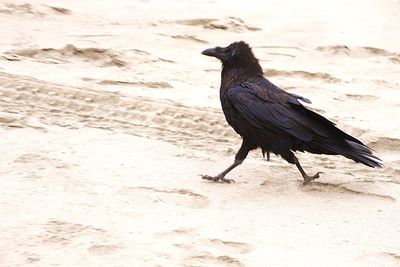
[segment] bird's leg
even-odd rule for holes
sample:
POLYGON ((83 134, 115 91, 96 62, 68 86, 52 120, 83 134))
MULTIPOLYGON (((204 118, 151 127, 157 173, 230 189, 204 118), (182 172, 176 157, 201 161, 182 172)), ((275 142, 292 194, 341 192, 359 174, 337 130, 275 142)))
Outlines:
POLYGON ((302 175, 304 180, 303 185, 307 185, 308 184, 312 181, 318 178, 319 178, 319 174, 323 173, 321 172, 317 172, 315 175, 311 176, 307 175, 301 166, 299 160, 294 156, 293 155, 295 164, 302 175))
POLYGON ((239 165, 244 161, 242 160, 237 160, 235 159, 234 163, 231 165, 225 170, 216 176, 202 175, 202 179, 211 180, 216 182, 221 181, 225 183, 234 183, 235 181, 231 179, 228 179, 224 178, 226 174, 239 165))
POLYGON ((233 169, 242 163, 247 156, 249 152, 253 147, 243 140, 242 144, 240 148, 235 157, 235 162, 231 165, 225 170, 216 176, 202 175, 202 179, 211 180, 216 182, 220 181, 226 183, 230 183, 235 182, 234 180, 230 179, 226 179, 225 176, 228 173, 233 169))

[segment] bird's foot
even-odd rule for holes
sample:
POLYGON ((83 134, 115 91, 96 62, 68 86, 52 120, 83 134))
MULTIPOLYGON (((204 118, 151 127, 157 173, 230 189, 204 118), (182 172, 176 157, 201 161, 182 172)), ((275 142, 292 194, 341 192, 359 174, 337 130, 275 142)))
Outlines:
POLYGON ((303 184, 304 186, 308 184, 312 181, 320 177, 320 174, 324 173, 322 172, 317 172, 316 174, 312 176, 304 175, 303 176, 304 180, 303 184))
POLYGON ((201 175, 202 179, 209 180, 216 182, 219 182, 220 181, 224 183, 235 183, 235 181, 231 179, 227 179, 222 176, 213 176, 205 175, 201 175))

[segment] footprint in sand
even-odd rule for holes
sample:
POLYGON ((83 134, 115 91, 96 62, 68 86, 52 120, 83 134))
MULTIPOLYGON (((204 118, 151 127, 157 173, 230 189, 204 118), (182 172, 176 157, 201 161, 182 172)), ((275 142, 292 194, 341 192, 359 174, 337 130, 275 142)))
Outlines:
POLYGON ((206 254, 202 254, 204 255, 196 255, 188 257, 184 260, 185 266, 212 267, 228 266, 231 267, 241 267, 245 265, 239 260, 235 258, 225 255, 217 256, 206 254))
POLYGON ((234 256, 251 252, 253 249, 251 245, 246 243, 215 238, 204 238, 197 233, 194 228, 179 228, 168 232, 164 232, 156 234, 157 239, 165 239, 176 248, 180 250, 179 255, 188 255, 183 260, 183 264, 189 266, 244 266, 242 262, 234 256))
POLYGON ((121 249, 123 249, 123 246, 111 243, 110 236, 105 230, 88 225, 56 220, 50 220, 43 227, 43 232, 38 236, 41 243, 53 246, 61 246, 65 248, 82 244, 82 242, 87 243, 85 240, 90 240, 89 244, 92 244, 87 249, 90 254, 98 256, 109 255, 115 253, 121 249))
POLYGON ((63 245, 70 243, 77 239, 87 236, 91 236, 97 238, 103 237, 105 233, 105 230, 97 228, 90 226, 62 221, 54 220, 49 221, 43 226, 44 230, 42 234, 39 237, 42 243, 54 244, 58 244, 63 245))
POLYGON ((223 266, 240 267, 245 265, 234 255, 247 253, 251 251, 252 249, 250 245, 245 243, 230 241, 226 241, 218 239, 205 239, 194 242, 190 245, 183 246, 182 243, 180 247, 190 251, 191 256, 186 257, 184 260, 184 264, 191 266, 223 266))
POLYGON ((43 153, 39 154, 30 153, 21 155, 14 159, 13 163, 16 167, 23 175, 27 179, 32 180, 36 180, 41 179, 44 177, 43 173, 51 171, 55 176, 62 173, 62 176, 69 176, 71 173, 71 166, 62 160, 58 158, 48 156, 48 151, 43 151, 43 153))

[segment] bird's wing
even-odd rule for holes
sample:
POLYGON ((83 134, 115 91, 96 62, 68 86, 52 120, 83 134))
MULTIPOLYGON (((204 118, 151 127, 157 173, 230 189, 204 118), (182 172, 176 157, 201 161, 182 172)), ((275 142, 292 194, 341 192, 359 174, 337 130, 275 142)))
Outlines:
POLYGON ((292 104, 301 105, 300 101, 311 104, 310 100, 299 95, 287 92, 283 90, 276 86, 268 80, 263 78, 264 79, 258 78, 253 78, 241 83, 241 86, 246 87, 254 91, 255 94, 262 99, 272 102, 283 102, 281 103, 287 102, 292 104))
POLYGON ((325 130, 314 123, 302 111, 303 107, 299 100, 308 100, 299 96, 285 92, 268 81, 263 79, 255 81, 247 81, 233 86, 228 89, 228 97, 230 101, 239 114, 245 118, 248 123, 257 128, 263 129, 267 128, 274 131, 287 134, 307 142, 312 140, 314 132, 322 135, 326 135, 325 130))

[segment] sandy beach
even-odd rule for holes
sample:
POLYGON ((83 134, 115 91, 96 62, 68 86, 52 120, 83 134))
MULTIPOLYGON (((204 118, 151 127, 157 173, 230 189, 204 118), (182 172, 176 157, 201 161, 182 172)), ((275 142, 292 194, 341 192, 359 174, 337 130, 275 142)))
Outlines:
POLYGON ((0 2, 0 147, 0 178, 3 189, 0 198, 0 266, 136 266, 140 267, 167 266, 201 267, 220 266, 400 266, 400 50, 400 1, 394 1, 254 1, 185 1, 181 0, 103 1, 43 1, 14 0, 0 2), (207 48, 226 45, 239 39, 248 42, 261 63, 266 77, 285 90, 309 98, 313 103, 306 105, 335 122, 339 127, 371 147, 386 165, 381 169, 372 169, 342 157, 296 153, 305 169, 311 173, 323 171, 322 177, 305 187, 296 168, 274 154, 268 163, 256 149, 243 164, 227 175, 235 184, 212 183, 201 179, 201 174, 215 175, 231 164, 241 139, 226 123, 219 102, 220 63, 199 53, 207 48))

